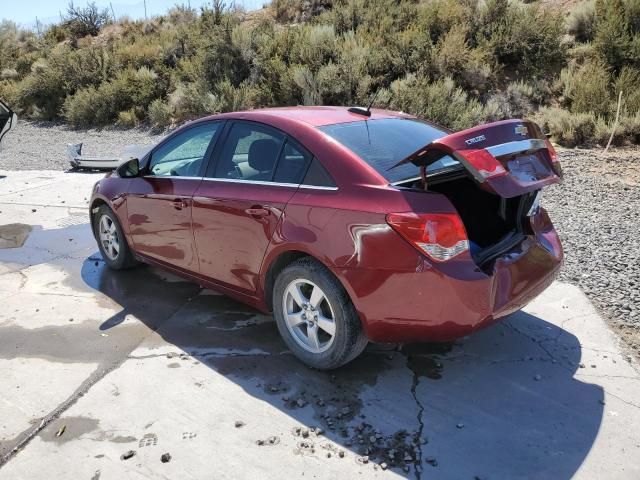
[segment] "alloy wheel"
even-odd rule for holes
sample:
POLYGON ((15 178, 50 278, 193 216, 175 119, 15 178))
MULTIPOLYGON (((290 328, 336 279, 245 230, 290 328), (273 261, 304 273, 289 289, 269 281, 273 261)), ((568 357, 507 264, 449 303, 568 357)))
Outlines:
POLYGON ((102 244, 104 253, 112 260, 116 260, 120 250, 120 241, 116 227, 115 222, 111 219, 109 215, 102 215, 99 222, 99 235, 100 243, 102 244))
POLYGON ((283 304, 284 315, 287 327, 295 341, 303 348, 312 353, 323 353, 332 345, 336 331, 336 324, 333 310, 325 294, 319 286, 306 279, 297 279, 289 283, 284 293, 283 304))

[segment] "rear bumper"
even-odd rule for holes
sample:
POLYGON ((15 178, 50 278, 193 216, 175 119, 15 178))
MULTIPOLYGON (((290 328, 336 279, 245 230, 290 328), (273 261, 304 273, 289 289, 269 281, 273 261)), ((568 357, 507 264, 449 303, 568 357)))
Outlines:
POLYGON ((446 273, 432 265, 412 271, 375 271, 365 272, 360 269, 344 270, 339 273, 361 316, 368 339, 375 342, 395 342, 448 341, 467 335, 496 321, 501 318, 522 308, 551 284, 558 272, 563 259, 563 252, 557 233, 543 210, 535 228, 536 234, 525 238, 523 242, 496 260, 490 275, 480 272, 472 261, 461 262, 446 273))

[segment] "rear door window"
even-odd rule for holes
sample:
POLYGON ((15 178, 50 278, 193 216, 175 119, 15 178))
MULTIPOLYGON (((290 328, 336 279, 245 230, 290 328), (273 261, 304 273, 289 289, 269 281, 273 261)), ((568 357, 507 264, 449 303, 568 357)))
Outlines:
MULTIPOLYGON (((419 168, 410 163, 391 168, 396 164, 422 147, 448 133, 425 122, 414 119, 390 118, 389 119, 367 120, 322 126, 320 130, 327 134, 351 150, 366 162, 391 183, 398 182, 419 176, 419 168)), ((448 157, 428 166, 428 172, 458 164, 453 158, 448 157)))
POLYGON ((261 181, 273 181, 274 174, 285 139, 283 134, 275 130, 262 125, 246 122, 240 122, 232 125, 224 144, 215 167, 213 178, 261 181))

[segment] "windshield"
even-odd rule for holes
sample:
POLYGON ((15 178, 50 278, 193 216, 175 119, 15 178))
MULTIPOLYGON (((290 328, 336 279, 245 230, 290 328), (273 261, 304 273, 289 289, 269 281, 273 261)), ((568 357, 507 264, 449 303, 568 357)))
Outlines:
MULTIPOLYGON (((448 133, 425 122, 413 119, 392 118, 386 119, 360 121, 328 125, 318 128, 351 150, 360 157, 391 183, 395 183, 419 176, 419 168, 410 163, 391 168, 397 163, 427 144, 446 135, 448 133)), ((427 173, 459 163, 447 155, 429 166, 427 173)))

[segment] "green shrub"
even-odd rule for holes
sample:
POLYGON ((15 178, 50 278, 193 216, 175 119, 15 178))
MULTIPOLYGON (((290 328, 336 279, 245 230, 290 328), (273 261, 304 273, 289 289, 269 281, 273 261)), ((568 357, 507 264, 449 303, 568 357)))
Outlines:
POLYGON ((624 144, 626 140, 627 134, 623 125, 618 124, 614 130, 614 121, 608 121, 602 117, 597 117, 595 125, 595 130, 593 134, 593 139, 598 145, 603 147, 606 146, 610 138, 611 138, 611 146, 619 146, 624 144), (613 131, 613 138, 610 137, 613 131))
POLYGON ((491 52, 498 63, 521 76, 541 76, 554 71, 564 61, 566 48, 562 40, 564 33, 564 22, 562 14, 555 9, 534 4, 526 5, 505 0, 488 0, 480 10, 477 41, 491 52))
POLYGON ((623 0, 596 0, 595 8, 596 18, 596 31, 594 39, 594 47, 604 60, 617 71, 623 67, 627 62, 630 50, 631 37, 629 33, 629 24, 625 12, 623 0))
POLYGON ((533 97, 534 99, 534 89, 531 85, 521 82, 513 82, 508 85, 506 90, 494 93, 487 102, 487 110, 491 113, 490 120, 498 120, 512 118, 521 118, 530 115, 534 109, 533 97))
POLYGON ((17 79, 19 75, 17 71, 15 69, 11 68, 6 68, 1 71, 0 72, 0 80, 15 80, 17 79))
POLYGON ((540 110, 533 116, 533 120, 537 122, 545 133, 550 133, 552 140, 563 146, 573 147, 579 145, 592 143, 596 132, 596 118, 593 114, 587 113, 572 113, 562 109, 553 107, 549 108, 540 108, 540 110))
POLYGON ((595 5, 594 0, 588 0, 575 6, 572 10, 567 21, 567 32, 574 36, 577 41, 582 42, 589 42, 593 40, 595 33, 595 5))
POLYGON ((173 92, 168 96, 168 104, 176 121, 180 122, 186 120, 192 119, 205 114, 209 114, 219 112, 220 108, 218 100, 214 94, 207 90, 205 84, 188 83, 186 84, 179 84, 173 92))
POLYGON ((600 61, 588 62, 579 67, 571 66, 561 72, 560 78, 562 85, 564 98, 569 105, 572 112, 584 113, 591 112, 598 116, 608 116, 611 110, 610 81, 610 76, 604 64, 600 61))
POLYGON ((429 84, 426 79, 410 75, 403 79, 391 83, 391 98, 390 105, 392 109, 412 113, 448 128, 459 130, 471 127, 485 120, 486 113, 482 105, 476 99, 470 99, 462 89, 456 86, 454 81, 449 77, 429 84))
POLYGON ((156 99, 150 104, 147 112, 147 116, 151 125, 158 128, 162 128, 166 127, 170 125, 172 121, 172 111, 168 104, 164 100, 160 99, 156 99))
POLYGON ((133 108, 126 111, 118 112, 118 118, 116 124, 121 127, 129 128, 138 126, 140 124, 140 120, 138 118, 136 113, 136 109, 133 108))
POLYGON ((616 100, 619 92, 623 92, 623 101, 622 105, 626 114, 630 115, 634 115, 640 111, 640 69, 626 66, 622 68, 622 69, 618 77, 615 82, 615 88, 616 100))

